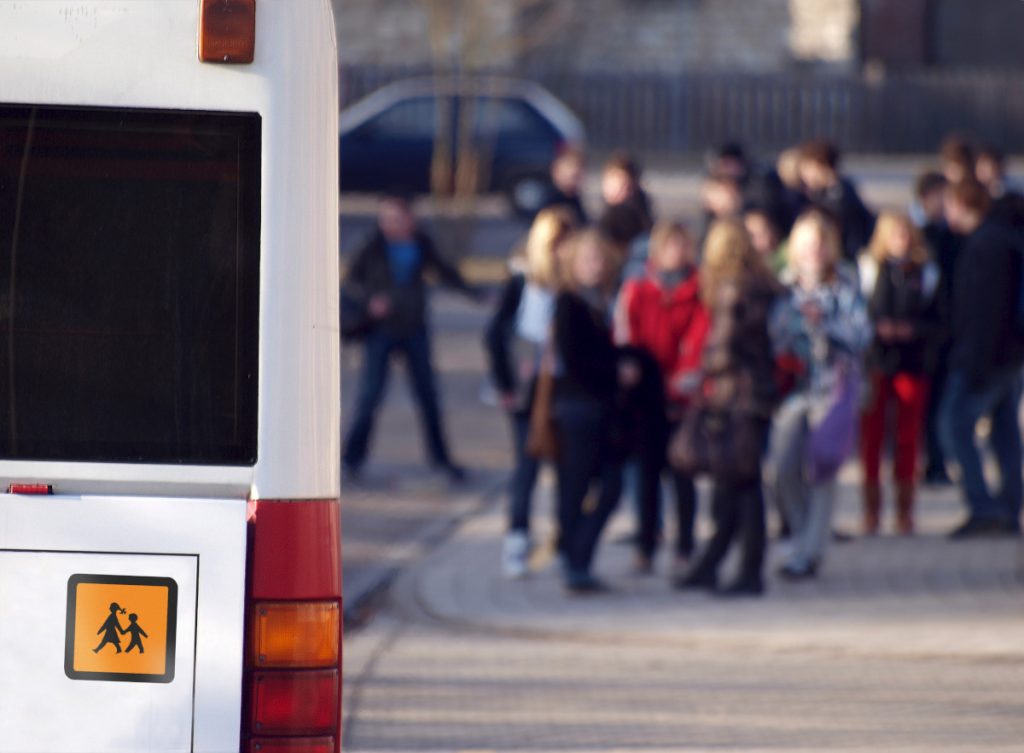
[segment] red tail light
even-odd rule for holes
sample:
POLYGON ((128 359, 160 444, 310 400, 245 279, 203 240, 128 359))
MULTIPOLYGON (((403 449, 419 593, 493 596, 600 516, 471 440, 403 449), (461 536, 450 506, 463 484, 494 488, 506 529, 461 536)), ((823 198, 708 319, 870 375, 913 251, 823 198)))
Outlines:
POLYGON ((340 505, 337 500, 256 501, 250 502, 250 532, 246 682, 246 709, 243 736, 248 750, 263 753, 336 753, 340 750, 341 652, 342 627, 341 615, 340 505))
POLYGON ((330 734, 336 731, 339 713, 339 676, 337 670, 321 671, 279 672, 260 672, 255 674, 253 680, 252 729, 256 734, 277 735, 319 735, 330 734))

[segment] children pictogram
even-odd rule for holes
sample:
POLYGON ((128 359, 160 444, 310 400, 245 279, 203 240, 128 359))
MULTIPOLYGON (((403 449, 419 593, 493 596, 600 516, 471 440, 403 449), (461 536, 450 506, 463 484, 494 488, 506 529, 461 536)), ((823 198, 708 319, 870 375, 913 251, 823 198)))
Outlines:
POLYGON ((120 607, 116 602, 110 604, 109 610, 110 614, 97 632, 97 635, 103 634, 102 642, 92 651, 98 654, 108 643, 114 645, 117 653, 121 653, 119 634, 123 634, 126 632, 121 626, 118 619, 118 613, 125 614, 125 610, 120 607))
POLYGON ((72 680, 126 681, 133 682, 172 682, 174 674, 177 597, 177 584, 171 578, 98 575, 73 575, 68 582, 67 625, 65 653, 65 674, 72 680))
POLYGON ((125 652, 130 653, 136 646, 139 650, 140 654, 145 653, 143 645, 141 641, 141 637, 148 637, 145 631, 137 623, 138 619, 138 615, 133 613, 129 615, 130 626, 124 632, 132 634, 132 638, 125 652))

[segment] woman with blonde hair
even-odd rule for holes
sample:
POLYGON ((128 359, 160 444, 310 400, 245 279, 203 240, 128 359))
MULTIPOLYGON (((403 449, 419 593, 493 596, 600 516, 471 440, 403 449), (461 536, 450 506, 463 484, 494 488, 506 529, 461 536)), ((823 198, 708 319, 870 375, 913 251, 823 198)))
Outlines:
POLYGON ((730 447, 730 456, 712 464, 714 534, 692 569, 674 584, 679 588, 717 588, 717 572, 733 541, 738 538, 743 549, 739 577, 718 593, 731 596, 757 596, 764 591, 765 517, 760 465, 776 400, 773 351, 768 329, 769 314, 781 288, 753 244, 741 220, 719 220, 711 226, 705 245, 700 277, 702 301, 710 314, 711 328, 701 359, 703 384, 695 409, 716 417, 715 426, 729 435, 715 438, 717 444, 730 447))
POLYGON ((863 528, 866 535, 878 534, 882 501, 880 475, 881 455, 886 436, 886 414, 890 405, 895 404, 896 416, 893 471, 896 488, 897 531, 904 535, 912 534, 918 451, 928 402, 929 376, 935 365, 936 348, 942 327, 938 303, 939 269, 931 259, 921 234, 905 213, 885 212, 879 217, 873 237, 859 264, 862 291, 867 302, 874 334, 867 361, 872 388, 872 399, 862 418, 861 445, 863 468, 863 528))
MULTIPOLYGON (((708 316, 700 295, 700 284, 697 266, 698 253, 687 227, 677 222, 661 222, 653 229, 646 275, 627 281, 621 292, 616 320, 616 341, 630 350, 628 360, 636 363, 636 386, 627 390, 631 454, 637 459, 640 520, 635 571, 640 574, 650 573, 659 535, 661 475, 667 464, 666 450, 669 435, 678 425, 699 381, 700 357, 709 326, 708 316)), ((676 501, 677 532, 673 570, 677 574, 685 570, 693 550, 693 532, 697 493, 692 476, 674 471, 672 478, 676 501)))
POLYGON ((510 485, 509 523, 502 554, 503 572, 508 578, 521 578, 527 574, 531 549, 530 526, 531 501, 539 470, 539 461, 528 454, 526 449, 530 420, 530 411, 541 361, 551 328, 555 299, 561 280, 560 258, 566 241, 575 230, 575 222, 570 211, 564 208, 543 209, 535 219, 524 247, 517 259, 520 270, 509 279, 501 294, 498 307, 485 332, 485 347, 488 357, 491 378, 498 391, 501 405, 511 419, 515 466, 510 485))
POLYGON ((835 221, 821 209, 811 209, 800 216, 794 225, 788 246, 787 292, 774 310, 769 324, 778 365, 785 364, 792 379, 792 388, 775 415, 769 452, 770 487, 791 528, 792 550, 779 575, 792 580, 810 578, 817 574, 831 531, 836 475, 855 444, 860 382, 860 359, 872 336, 867 311, 853 272, 841 264, 842 245, 835 221))
POLYGON ((570 238, 563 261, 563 286, 556 299, 553 326, 554 357, 557 363, 552 410, 558 449, 558 503, 560 534, 559 549, 562 557, 566 589, 575 592, 605 591, 605 586, 590 573, 597 542, 621 492, 621 449, 615 445, 619 388, 619 355, 614 345, 609 324, 612 293, 618 271, 614 246, 597 230, 584 230, 570 238), (584 510, 584 502, 592 488, 596 489, 594 508, 584 510))

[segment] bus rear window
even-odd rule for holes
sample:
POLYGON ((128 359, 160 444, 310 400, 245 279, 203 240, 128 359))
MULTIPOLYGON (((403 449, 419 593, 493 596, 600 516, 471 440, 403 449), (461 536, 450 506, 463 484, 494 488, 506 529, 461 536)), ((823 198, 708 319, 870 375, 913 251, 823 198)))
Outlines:
POLYGON ((256 459, 261 120, 258 115, 0 105, 0 458, 22 460, 248 465, 256 459))

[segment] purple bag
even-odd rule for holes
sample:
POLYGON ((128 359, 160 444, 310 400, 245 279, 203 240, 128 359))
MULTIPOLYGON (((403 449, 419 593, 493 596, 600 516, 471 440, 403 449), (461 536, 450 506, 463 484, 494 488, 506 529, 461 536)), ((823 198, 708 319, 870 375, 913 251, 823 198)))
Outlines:
POLYGON ((860 410, 861 369, 854 361, 847 361, 838 366, 838 378, 833 388, 827 412, 819 422, 810 428, 806 449, 806 472, 810 483, 817 483, 834 479, 855 448, 860 410))

